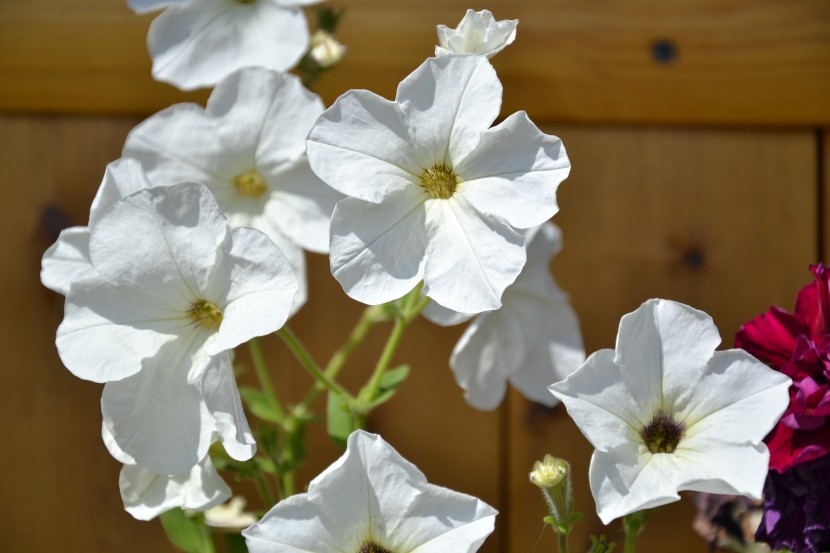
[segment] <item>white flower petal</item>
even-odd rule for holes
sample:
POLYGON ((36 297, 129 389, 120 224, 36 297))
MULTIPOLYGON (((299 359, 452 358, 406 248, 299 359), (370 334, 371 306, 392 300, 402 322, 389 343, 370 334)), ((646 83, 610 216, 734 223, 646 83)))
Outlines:
POLYGON ((454 326, 466 322, 475 316, 475 314, 470 314, 460 313, 444 307, 439 304, 435 300, 431 300, 426 306, 421 313, 425 318, 434 324, 441 326, 454 326))
POLYGON ((213 121, 215 131, 221 143, 235 152, 255 155, 257 165, 276 167, 293 162, 305 154, 305 140, 308 133, 325 108, 320 98, 303 87, 299 79, 294 75, 272 71, 259 67, 249 67, 231 74, 219 83, 209 98, 206 109, 206 116, 213 121))
POLYGON ((184 90, 190 90, 215 84, 227 75, 242 67, 259 66, 280 71, 287 70, 296 64, 308 48, 309 34, 304 14, 300 9, 284 7, 268 0, 246 4, 224 0, 203 0, 170 7, 152 22, 148 35, 148 47, 153 58, 153 76, 158 80, 168 82, 184 90))
POLYGON ((613 363, 614 350, 602 349, 589 356, 585 363, 565 380, 552 385, 549 389, 554 396, 564 403, 569 414, 595 448, 601 451, 608 451, 613 448, 640 441, 639 432, 649 420, 643 420, 640 406, 636 404, 625 384, 620 368, 613 363))
POLYGON ((332 273, 350 297, 367 304, 376 305, 400 298, 414 288, 423 276, 423 262, 426 243, 424 192, 415 188, 393 194, 381 205, 350 198, 340 201, 335 208, 331 225, 331 252, 330 257, 332 273))
POLYGON ((162 9, 175 4, 183 4, 191 0, 128 0, 127 3, 130 8, 136 13, 140 14, 162 9))
POLYGON ((123 451, 119 446, 117 442, 108 429, 106 424, 102 421, 101 429, 102 439, 109 453, 118 461, 126 465, 135 465, 136 463, 134 458, 123 451))
POLYGON ((89 232, 87 227, 71 227, 61 231, 57 241, 45 252, 42 258, 42 266, 40 276, 42 284, 53 291, 66 296, 72 283, 78 281, 97 277, 98 275, 89 258, 89 232))
POLYGON ((467 53, 483 55, 490 58, 515 40, 518 20, 508 20, 496 21, 491 12, 487 10, 476 12, 469 8, 456 29, 451 29, 444 25, 437 25, 437 33, 440 40, 435 52, 437 56, 451 53, 467 53))
POLYGON ((251 553, 293 553, 330 550, 347 552, 358 551, 365 541, 372 540, 394 551, 415 551, 426 553, 449 550, 473 552, 492 529, 496 511, 474 498, 428 484, 422 473, 377 436, 358 431, 350 436, 346 453, 310 483, 308 493, 293 496, 275 506, 261 521, 243 532, 251 553))
POLYGON ((107 165, 104 177, 90 208, 89 227, 95 226, 105 212, 119 200, 143 189, 151 186, 140 163, 136 159, 122 158, 107 165))
POLYGON ((554 136, 541 133, 523 111, 512 115, 499 125, 483 132, 479 146, 454 167, 462 180, 457 192, 479 211, 504 218, 508 223, 517 228, 526 228, 538 225, 551 218, 558 211, 556 192, 559 184, 569 175, 570 164, 560 139, 554 136))
POLYGON ((184 181, 194 181, 214 187, 224 185, 230 189, 236 176, 251 169, 252 158, 241 160, 228 151, 230 146, 222 143, 219 139, 213 123, 206 117, 203 109, 198 104, 176 104, 150 117, 134 128, 127 138, 121 155, 139 160, 148 178, 154 185, 170 185, 184 181))
POLYGON ((707 314, 680 303, 663 300, 650 300, 645 302, 635 311, 622 317, 617 340, 615 363, 620 366, 630 392, 636 401, 646 409, 665 410, 670 406, 676 406, 684 389, 700 377, 721 340, 716 328, 707 314))
POLYGON ((163 474, 179 474, 187 471, 207 454, 215 424, 202 399, 199 384, 202 372, 213 361, 198 353, 206 336, 196 328, 190 335, 164 346, 155 357, 144 362, 140 372, 123 380, 105 385, 101 403, 104 423, 119 449, 149 470, 163 474))
POLYGON ((221 283, 230 283, 223 298, 223 319, 217 335, 207 346, 207 354, 214 355, 239 345, 254 337, 269 334, 281 328, 287 319, 294 295, 298 289, 297 279, 286 258, 275 244, 263 233, 254 229, 239 227, 231 230, 232 244, 230 255, 214 268, 214 279, 220 282, 212 288, 216 290, 221 283))
POLYGON ((380 202, 389 194, 413 188, 418 185, 421 173, 427 168, 410 157, 414 139, 400 106, 368 91, 359 90, 346 92, 328 109, 324 112, 309 134, 307 148, 311 169, 328 185, 346 195, 376 203, 380 202))
POLYGON ((201 462, 182 474, 170 476, 155 473, 136 465, 127 465, 122 468, 119 479, 119 485, 125 510, 138 520, 150 520, 167 511, 176 507, 199 511, 206 510, 227 500, 231 495, 231 490, 218 474, 208 455, 201 462))
POLYGON ((547 389, 551 384, 563 380, 585 362, 585 354, 578 320, 574 311, 566 299, 556 299, 548 296, 526 295, 519 290, 513 291, 511 286, 505 294, 505 304, 511 304, 510 311, 518 313, 520 318, 525 354, 523 361, 512 368, 508 374, 511 384, 530 400, 551 407, 558 402, 547 389))
POLYGON ((450 364, 457 383, 465 390, 465 401, 475 408, 484 411, 495 409, 501 402, 505 394, 509 368, 520 365, 525 355, 521 333, 522 329, 516 326, 515 319, 495 316, 499 311, 482 314, 467 328, 452 352, 450 364))
POLYGON ((396 98, 407 118, 410 130, 417 141, 418 160, 425 170, 437 163, 448 163, 453 166, 466 157, 479 143, 481 133, 489 127, 498 115, 501 106, 502 86, 493 68, 486 59, 478 56, 444 56, 429 59, 400 83, 396 98))
POLYGON ((194 183, 183 183, 172 187, 161 187, 145 189, 121 201, 107 212, 92 230, 90 241, 90 255, 93 264, 103 279, 112 283, 139 288, 152 287, 152 293, 166 299, 168 305, 182 307, 191 301, 203 298, 219 248, 227 232, 227 222, 209 191, 204 186, 194 183))
POLYGON ((677 490, 691 490, 709 493, 747 496, 757 500, 761 498, 764 483, 769 467, 769 453, 765 444, 736 444, 728 439, 724 440, 712 435, 706 436, 699 435, 681 441, 674 455, 683 466, 677 473, 678 483, 677 490))
POLYGON ((165 300, 152 295, 152 291, 114 285, 97 279, 74 282, 66 299, 64 319, 58 329, 56 343, 60 357, 66 367, 78 377, 96 382, 107 382, 126 378, 141 370, 143 360, 154 357, 164 345, 176 339, 191 322, 180 313, 169 309, 165 300))
POLYGON ((426 222, 429 239, 424 270, 424 294, 450 309, 464 313, 476 313, 496 309, 501 306, 501 297, 504 289, 515 280, 526 260, 524 237, 497 219, 478 214, 461 198, 454 197, 447 200, 427 200, 426 205, 426 222))
POLYGON ((634 512, 667 504, 679 500, 676 481, 679 461, 671 454, 652 454, 643 447, 629 446, 621 446, 607 452, 595 451, 592 457, 589 472, 591 490, 597 505, 598 515, 604 524, 609 524, 612 520, 634 512))
POLYGON ((271 198, 265 207, 264 217, 278 224, 283 233, 290 237, 292 241, 306 250, 318 253, 329 253, 329 240, 330 222, 335 205, 344 196, 321 181, 311 170, 306 157, 302 156, 299 160, 290 166, 274 173, 263 170, 263 174, 269 182, 273 190, 271 198))
POLYGON ((686 436, 715 437, 722 440, 759 444, 774 426, 789 404, 788 390, 791 382, 785 375, 768 367, 743 350, 728 350, 721 352, 715 352, 699 381, 688 380, 686 391, 674 394, 684 399, 676 411, 676 417, 686 422, 686 436))
POLYGON ((256 450, 256 442, 250 430, 241 402, 229 356, 225 354, 218 356, 219 360, 208 366, 202 377, 201 388, 205 403, 215 421, 217 431, 225 449, 232 458, 242 461, 252 458, 256 450))

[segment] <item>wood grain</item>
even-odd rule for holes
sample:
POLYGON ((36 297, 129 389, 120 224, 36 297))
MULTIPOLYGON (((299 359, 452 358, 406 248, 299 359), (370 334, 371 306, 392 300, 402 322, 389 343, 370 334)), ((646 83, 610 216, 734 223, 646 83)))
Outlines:
MULTIPOLYGON (((572 176, 560 187, 561 211, 553 220, 563 228, 565 248, 552 264, 555 278, 570 295, 580 318, 588 352, 613 347, 620 317, 652 296, 685 302, 710 314, 721 331, 724 349, 731 347, 737 326, 775 304, 791 309, 798 289, 811 279, 806 266, 815 261, 818 240, 816 137, 812 131, 785 132, 564 126, 547 129, 562 136, 573 164, 572 176)), ((507 523, 511 551, 552 551, 555 545, 550 532, 537 544, 544 508, 538 491, 526 481, 533 462, 548 453, 567 458, 573 465, 577 509, 587 515, 573 537, 575 551, 586 550, 589 533, 604 533, 615 540, 621 537, 620 523, 604 528, 596 517, 587 482, 587 469, 592 448, 576 429, 561 406, 548 411, 513 394, 510 406, 507 523)), ((690 528, 695 509, 688 497, 657 514, 649 524, 637 550, 664 551, 668 542, 675 551, 704 551, 704 545, 690 528)))
MULTIPOLYGON (((535 119, 580 122, 631 122, 650 123, 816 125, 830 122, 830 5, 824 0, 693 0, 620 2, 595 0, 491 0, 487 6, 500 18, 520 18, 517 42, 493 60, 505 85, 506 110, 526 109, 535 119), (676 56, 669 62, 657 62, 652 51, 661 41, 675 46, 676 56)), ((151 113, 180 100, 204 100, 206 93, 185 94, 152 79, 144 42, 151 15, 135 16, 122 1, 99 0, 4 0, 0 6, 0 110, 70 113, 151 113)), ((330 5, 348 8, 340 38, 350 49, 342 66, 322 79, 319 88, 327 103, 349 88, 366 88, 391 98, 399 81, 433 53, 436 23, 455 25, 469 5, 461 0, 333 0, 330 5)))

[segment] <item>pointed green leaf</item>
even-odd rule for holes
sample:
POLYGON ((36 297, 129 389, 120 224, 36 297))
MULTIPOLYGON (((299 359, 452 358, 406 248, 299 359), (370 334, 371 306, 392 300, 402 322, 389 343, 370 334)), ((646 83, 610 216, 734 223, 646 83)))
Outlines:
POLYGON ((185 553, 213 553, 215 550, 209 533, 207 532, 201 517, 188 517, 182 509, 173 509, 162 514, 160 518, 163 527, 171 543, 185 553))
POLYGON ((279 424, 280 422, 279 416, 265 395, 260 391, 254 388, 246 387, 239 387, 240 395, 251 413, 258 418, 264 421, 279 424))
POLYGON ((347 440, 350 434, 355 430, 359 428, 356 418, 348 406, 339 395, 333 392, 329 391, 328 395, 327 410, 327 431, 332 440, 345 450, 347 440))

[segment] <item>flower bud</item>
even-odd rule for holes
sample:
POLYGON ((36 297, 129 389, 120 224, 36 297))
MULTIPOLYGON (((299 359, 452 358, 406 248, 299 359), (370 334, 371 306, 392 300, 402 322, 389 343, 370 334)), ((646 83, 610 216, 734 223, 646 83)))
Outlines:
POLYGON ((530 474, 530 481, 537 486, 544 489, 552 489, 560 485, 568 478, 570 469, 569 465, 565 460, 554 457, 548 454, 544 457, 543 461, 537 461, 534 465, 533 470, 530 474))
POLYGON ((311 38, 311 46, 309 54, 312 59, 322 68, 328 68, 338 63, 343 57, 346 51, 346 47, 335 39, 331 34, 323 30, 317 30, 311 38))
POLYGON ((547 454, 543 460, 536 462, 530 475, 530 481, 541 490, 550 511, 550 516, 545 519, 552 527, 557 534, 564 535, 568 534, 573 523, 579 519, 579 515, 575 515, 572 511, 573 505, 571 494, 570 465, 567 461, 547 454))

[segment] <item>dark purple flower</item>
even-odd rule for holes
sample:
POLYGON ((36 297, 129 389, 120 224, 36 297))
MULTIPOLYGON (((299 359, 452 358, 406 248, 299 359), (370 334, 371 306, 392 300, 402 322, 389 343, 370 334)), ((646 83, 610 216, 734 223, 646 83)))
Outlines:
POLYGON ((768 543, 773 549, 788 549, 796 553, 821 553, 830 551, 830 456, 826 456, 799 464, 783 473, 770 471, 764 488, 765 502, 765 511, 756 535, 756 541, 768 543))

